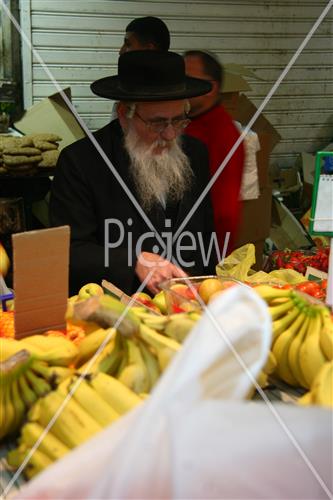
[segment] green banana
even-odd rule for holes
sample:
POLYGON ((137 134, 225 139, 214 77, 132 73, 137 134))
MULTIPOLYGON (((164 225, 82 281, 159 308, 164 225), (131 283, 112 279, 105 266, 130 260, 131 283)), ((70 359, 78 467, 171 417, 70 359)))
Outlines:
POLYGON ((18 384, 21 396, 25 404, 28 408, 34 404, 38 397, 36 393, 31 389, 25 377, 25 373, 18 378, 18 384))
POLYGON ((128 387, 136 393, 147 392, 149 389, 149 377, 147 369, 142 357, 140 350, 137 344, 133 340, 129 339, 126 339, 128 356, 128 363, 119 375, 118 380, 128 387))
POLYGON ((120 365, 122 357, 124 352, 122 339, 121 334, 117 331, 112 348, 109 353, 100 360, 98 364, 97 371, 107 373, 110 375, 115 375, 120 365))
POLYGON ((177 314, 175 318, 170 319, 168 323, 165 328, 164 334, 180 343, 184 342, 187 336, 193 328, 195 326, 195 322, 187 316, 183 317, 177 318, 177 314))
POLYGON ((42 397, 52 390, 52 388, 50 384, 43 378, 37 376, 33 371, 29 369, 29 370, 26 371, 25 376, 29 383, 32 389, 37 395, 38 397, 42 397))
POLYGON ((134 408, 142 402, 140 398, 130 389, 115 378, 104 373, 98 373, 91 377, 90 384, 106 402, 112 406, 116 412, 122 415, 134 408))
POLYGON ((10 387, 11 395, 11 399, 14 407, 15 413, 15 420, 13 423, 13 431, 15 431, 20 428, 21 425, 24 419, 26 410, 26 407, 24 403, 19 390, 18 379, 14 379, 11 384, 11 389, 10 387))
POLYGON ((148 346, 147 347, 142 339, 139 344, 140 351, 148 372, 149 382, 149 390, 150 392, 158 380, 161 374, 158 361, 154 355, 150 350, 148 346))
POLYGON ((32 363, 31 368, 36 374, 44 378, 48 382, 49 382, 52 388, 56 387, 60 382, 73 374, 74 370, 70 368, 61 366, 49 366, 46 362, 34 360, 32 363))
MULTIPOLYGON (((152 329, 141 323, 139 336, 150 346, 155 350, 159 362, 160 370, 163 372, 166 368, 170 362, 172 358, 180 349, 181 345, 173 339, 169 338, 165 336, 161 335, 152 329)), ((145 391, 139 391, 142 392, 147 392, 145 391)))

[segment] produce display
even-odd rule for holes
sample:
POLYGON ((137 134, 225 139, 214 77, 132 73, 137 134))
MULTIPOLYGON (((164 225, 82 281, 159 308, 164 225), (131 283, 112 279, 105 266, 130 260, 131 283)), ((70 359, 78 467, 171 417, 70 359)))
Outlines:
MULTIPOLYGON (((68 300, 66 332, 50 331, 18 340, 14 339, 13 328, 6 325, 14 315, 14 311, 1 312, 0 331, 8 333, 0 338, 1 438, 17 439, 15 448, 8 453, 7 462, 14 470, 27 461, 24 473, 27 480, 32 477, 145 400, 201 316, 203 308, 227 289, 237 284, 237 280, 222 280, 215 277, 206 277, 186 283, 172 283, 168 290, 150 298, 136 295, 135 300, 143 303, 129 308, 113 297, 105 294, 99 285, 90 283, 68 300), (171 293, 171 304, 178 307, 175 312, 166 314, 171 293), (145 307, 144 300, 158 308, 162 315, 145 307), (31 450, 40 436, 44 436, 37 450, 31 455, 31 450), (82 335, 70 336, 69 331, 81 331, 82 335)), ((273 342, 267 361, 257 379, 258 385, 264 388, 278 378, 287 384, 308 391, 299 400, 300 404, 316 404, 332 407, 333 351, 333 323, 331 314, 324 304, 293 288, 264 285, 252 287, 266 303, 272 318, 273 342)), ((254 387, 249 397, 256 391, 254 387)))
POLYGON ((307 267, 310 266, 326 273, 328 272, 329 248, 328 246, 326 247, 321 247, 310 251, 294 250, 295 251, 287 250, 284 251, 280 250, 273 251, 270 256, 266 267, 271 271, 275 269, 293 269, 298 272, 305 275, 307 267))
MULTIPOLYGON (((272 352, 275 357, 277 365, 273 374, 291 386, 301 387, 315 391, 315 387, 318 382, 317 377, 327 362, 333 360, 333 317, 326 306, 316 303, 312 303, 310 299, 294 290, 288 289, 281 289, 264 285, 255 287, 256 292, 266 301, 273 321, 272 327, 273 333, 272 352)), ((325 377, 325 381, 328 385, 327 393, 331 397, 324 400, 318 399, 312 401, 333 406, 332 395, 332 377, 325 377)))

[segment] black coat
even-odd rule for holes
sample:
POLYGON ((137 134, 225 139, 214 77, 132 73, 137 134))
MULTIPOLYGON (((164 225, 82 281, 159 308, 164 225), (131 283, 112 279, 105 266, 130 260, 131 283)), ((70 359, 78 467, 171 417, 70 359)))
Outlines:
MULTIPOLYGON (((90 282, 100 283, 103 278, 111 282, 129 294, 135 292, 139 283, 134 271, 136 261, 135 246, 141 234, 151 231, 141 216, 88 137, 84 138, 63 149, 59 158, 51 191, 50 212, 51 225, 56 226, 68 224, 71 228, 70 277, 70 293, 76 293, 83 284, 90 282), (105 252, 104 248, 105 220, 113 218, 120 222, 109 224, 109 236, 105 239, 115 247, 108 251, 109 266, 105 266, 105 252), (122 236, 119 224, 123 224, 124 232, 122 236)), ((184 135, 183 140, 183 150, 189 156, 195 176, 192 189, 186 193, 179 204, 167 205, 166 211, 159 204, 147 215, 158 233, 169 231, 174 232, 184 219, 208 182, 208 158, 205 146, 200 141, 184 135), (166 228, 165 219, 171 219, 171 228, 166 228)), ((129 171, 129 158, 123 146, 123 135, 119 122, 115 120, 95 133, 94 136, 131 192, 136 198, 136 190, 129 171)), ((205 248, 213 230, 213 221, 210 197, 206 197, 183 230, 194 234, 201 233, 205 248)), ((211 274, 217 261, 216 254, 210 258, 208 265, 204 265, 199 244, 196 250, 185 250, 180 253, 185 262, 194 261, 194 265, 189 268, 179 265, 190 275, 211 274)), ((156 251, 162 255, 161 246, 155 238, 146 238, 142 244, 142 251, 156 251)), ((182 245, 191 246, 190 237, 183 237, 182 245)))

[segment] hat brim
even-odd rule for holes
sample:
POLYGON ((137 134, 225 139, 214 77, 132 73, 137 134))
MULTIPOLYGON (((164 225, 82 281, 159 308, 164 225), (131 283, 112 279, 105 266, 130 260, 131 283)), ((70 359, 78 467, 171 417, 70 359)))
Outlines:
POLYGON ((212 87, 211 83, 208 81, 196 78, 186 76, 184 84, 181 89, 171 89, 167 85, 164 87, 162 86, 158 88, 155 86, 150 89, 147 85, 144 89, 142 88, 124 89, 121 85, 119 76, 111 76, 97 80, 91 84, 90 88, 94 94, 109 99, 128 101, 139 101, 146 102, 179 100, 198 96, 206 94, 211 91, 212 87))

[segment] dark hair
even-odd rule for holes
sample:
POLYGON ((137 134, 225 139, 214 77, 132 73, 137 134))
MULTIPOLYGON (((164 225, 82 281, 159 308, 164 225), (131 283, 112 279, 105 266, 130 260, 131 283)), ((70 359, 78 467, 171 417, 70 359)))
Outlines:
POLYGON ((190 50, 185 52, 183 56, 184 58, 188 56, 198 57, 202 61, 203 69, 207 76, 209 76, 213 80, 218 82, 221 87, 223 80, 223 68, 221 64, 218 60, 214 55, 207 51, 194 50, 190 50))
POLYGON ((126 32, 134 32, 137 37, 141 43, 151 43, 155 44, 157 49, 163 51, 168 51, 170 46, 170 34, 168 29, 165 23, 160 19, 156 17, 148 16, 147 17, 137 18, 130 22, 126 28, 126 32))

